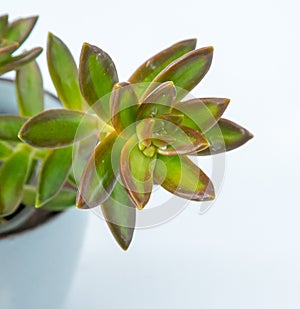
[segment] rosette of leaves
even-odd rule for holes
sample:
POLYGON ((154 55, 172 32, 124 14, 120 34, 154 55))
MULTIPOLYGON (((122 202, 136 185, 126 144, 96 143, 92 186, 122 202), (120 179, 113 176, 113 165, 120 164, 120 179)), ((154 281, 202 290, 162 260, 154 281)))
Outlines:
MULTIPOLYGON (((252 136, 247 130, 232 122, 221 118, 230 100, 224 98, 207 98, 184 100, 190 91, 203 79, 210 67, 213 54, 213 47, 195 49, 196 40, 192 39, 180 42, 153 56, 140 66, 126 82, 119 82, 115 65, 109 55, 98 47, 85 43, 82 48, 79 69, 79 82, 82 95, 98 119, 98 135, 99 141, 87 162, 81 178, 77 195, 77 208, 88 208, 100 206, 107 222, 115 238, 121 247, 126 250, 131 242, 134 230, 137 209, 142 210, 149 201, 154 184, 159 184, 168 191, 182 198, 197 201, 206 201, 214 199, 214 187, 208 176, 188 157, 192 155, 206 155, 233 149, 247 142, 252 136)), ((69 112, 74 114, 74 119, 48 111, 46 122, 40 114, 30 119, 20 132, 20 136, 25 142, 38 147, 63 147, 84 138, 89 130, 83 130, 84 134, 75 134, 72 141, 67 124, 63 132, 56 124, 57 120, 64 118, 65 123, 74 123, 75 111, 69 112), (53 139, 41 138, 35 133, 38 127, 41 131, 51 119, 51 131, 56 133, 53 139)))
POLYGON ((32 31, 37 21, 38 17, 36 16, 18 19, 12 22, 9 22, 8 15, 1 15, 0 18, 0 75, 5 73, 19 68, 23 65, 30 62, 38 56, 42 52, 42 48, 38 47, 23 52, 18 55, 14 55, 14 54, 28 37, 32 31))
MULTIPOLYGON (((18 115, 0 114, 0 216, 2 222, 6 222, 6 218, 14 213, 21 203, 28 206, 54 211, 60 211, 75 205, 76 197, 76 189, 72 175, 73 145, 57 148, 33 147, 22 142, 18 136, 21 126, 25 128, 29 118, 39 115, 42 119, 47 119, 47 113, 44 109, 44 94, 42 76, 36 60, 17 68, 15 82, 19 113, 18 115)), ((56 85, 62 81, 58 91, 58 95, 65 108, 56 109, 51 112, 59 116, 55 124, 57 129, 64 131, 66 125, 63 120, 71 116, 73 124, 67 123, 69 132, 76 127, 76 123, 85 113, 80 111, 84 101, 80 93, 76 65, 67 47, 56 37, 49 35, 48 61, 50 69, 50 74, 56 85), (54 56, 56 64, 62 61, 58 67, 51 64, 54 56), (66 58, 67 65, 62 66, 61 63, 65 63, 66 58), (68 112, 73 108, 72 115, 68 112), (68 91, 70 86, 73 91, 68 91), (74 100, 73 94, 77 95, 74 100)), ((57 132, 52 132, 50 121, 41 130, 39 126, 36 131, 32 130, 32 134, 38 134, 40 140, 49 140, 57 137, 57 132)), ((89 117, 85 117, 89 132, 93 132, 94 125, 97 121, 96 117, 92 115, 89 117)))

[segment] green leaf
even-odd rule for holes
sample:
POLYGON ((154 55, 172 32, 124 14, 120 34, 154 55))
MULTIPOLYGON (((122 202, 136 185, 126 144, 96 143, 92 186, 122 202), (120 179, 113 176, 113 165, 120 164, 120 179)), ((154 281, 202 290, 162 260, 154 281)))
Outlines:
POLYGON ((57 37, 50 33, 48 34, 47 51, 47 59, 49 72, 59 98, 65 107, 69 109, 82 110, 84 101, 80 91, 78 77, 78 72, 76 64, 70 51, 66 45, 57 37))
POLYGON ((176 87, 177 93, 177 101, 186 96, 188 92, 192 90, 203 78, 206 74, 210 67, 212 61, 213 53, 213 47, 207 47, 195 50, 188 53, 173 62, 157 75, 149 86, 146 92, 143 96, 144 97, 150 93, 158 83, 162 83, 166 81, 172 81, 176 87))
POLYGON ((136 127, 136 133, 139 143, 139 148, 140 150, 144 150, 145 147, 149 147, 151 144, 151 138, 153 134, 153 130, 154 128, 155 122, 154 118, 145 118, 138 123, 136 127))
POLYGON ((139 107, 137 118, 142 119, 150 116, 155 117, 162 114, 166 114, 170 112, 175 101, 176 97, 176 89, 173 83, 168 81, 161 84, 156 87, 145 99, 139 107))
POLYGON ((210 148, 208 148, 203 151, 198 152, 197 155, 208 155, 220 153, 232 150, 241 146, 254 137, 249 131, 237 124, 229 120, 221 118, 215 126, 205 133, 205 137, 206 137, 210 144, 210 148))
POLYGON ((11 42, 16 41, 21 45, 27 38, 30 34, 36 23, 37 22, 38 16, 31 16, 33 17, 23 18, 19 19, 9 24, 6 33, 5 37, 11 42))
POLYGON ((185 156, 167 156, 157 155, 157 161, 154 173, 154 180, 168 191, 176 195, 189 200, 202 201, 206 201, 214 199, 214 190, 212 182, 202 170, 189 159, 185 156))
POLYGON ((12 154, 13 150, 9 144, 3 141, 0 141, 0 160, 6 159, 8 157, 12 154))
POLYGON ((33 61, 20 68, 17 72, 15 81, 16 85, 17 96, 19 109, 20 114, 24 116, 32 116, 44 110, 44 94, 42 76, 38 65, 36 61, 33 61))
MULTIPOLYGON (((209 144, 205 137, 198 131, 184 126, 179 127, 174 125, 172 130, 171 130, 173 134, 169 134, 170 137, 174 137, 175 139, 171 144, 164 147, 158 148, 157 151, 160 154, 168 156, 179 155, 183 155, 192 154, 196 152, 208 148, 209 144)), ((165 136, 158 135, 155 140, 160 140, 165 141, 165 136)))
POLYGON ((112 91, 113 87, 118 81, 118 75, 114 64, 110 56, 98 47, 85 43, 82 48, 80 59, 79 72, 79 80, 81 91, 88 104, 93 108, 100 118, 106 122, 110 121, 109 95, 112 91))
POLYGON ((122 150, 120 162, 120 172, 121 178, 130 198, 134 204, 138 209, 143 209, 147 203, 150 197, 152 191, 153 183, 153 171, 156 159, 156 155, 151 156, 147 156, 139 149, 138 144, 138 140, 136 136, 134 136, 127 141, 122 150))
POLYGON ((111 111, 112 123, 116 131, 121 134, 125 137, 130 137, 135 131, 135 127, 134 122, 135 124, 137 114, 138 106, 138 99, 132 86, 128 83, 117 83, 114 87, 111 97, 111 111))
POLYGON ((20 140, 18 137, 18 133, 24 123, 26 122, 27 118, 20 116, 16 115, 4 114, 0 114, 0 139, 3 140, 14 142, 20 142, 20 140))
MULTIPOLYGON (((49 201, 42 205, 41 209, 52 211, 61 211, 71 207, 75 207, 76 196, 76 192, 75 190, 67 189, 62 189, 61 191, 50 200, 49 201)), ((25 185, 23 194, 22 203, 27 206, 34 207, 35 205, 36 196, 37 188, 33 186, 27 185, 25 185)))
POLYGON ((14 42, 8 43, 7 40, 3 39, 5 40, 0 41, 0 65, 2 65, 2 63, 6 63, 8 59, 12 58, 10 57, 11 53, 19 47, 19 43, 18 42, 14 42))
POLYGON ((3 164, 0 169, 0 217, 6 216, 12 214, 18 207, 22 199, 23 191, 23 187, 27 179, 30 167, 31 159, 31 154, 29 150, 21 144, 22 148, 21 148, 10 156, 3 164))
POLYGON ((78 208, 90 208, 98 206, 107 200, 113 190, 119 171, 119 159, 121 148, 121 140, 116 138, 118 137, 115 131, 101 141, 95 149, 93 153, 90 157, 83 173, 79 186, 76 204, 78 208))
POLYGON ((96 116, 82 112, 63 109, 53 109, 42 112, 31 118, 24 124, 19 133, 19 138, 23 141, 35 147, 46 148, 59 148, 71 145, 76 142, 86 138, 96 132, 98 124, 98 120, 96 116))
POLYGON ((150 82, 165 68, 172 62, 176 59, 189 52, 195 49, 196 45, 196 39, 191 39, 187 40, 181 41, 175 44, 155 55, 143 63, 132 75, 129 79, 129 82, 134 83, 146 83, 150 82))
POLYGON ((203 133, 207 131, 215 125, 218 121, 226 109, 230 101, 229 99, 223 98, 199 98, 181 102, 180 102, 175 105, 173 112, 177 112, 184 115, 184 117, 181 124, 188 127, 198 130, 203 133))
POLYGON ((132 203, 128 196, 123 184, 117 181, 113 190, 110 196, 101 206, 103 214, 108 225, 114 237, 123 250, 127 250, 131 242, 133 236, 136 218, 136 211, 135 207, 132 203))
POLYGON ((0 18, 0 39, 4 38, 5 36, 6 30, 7 32, 8 20, 8 16, 6 13, 5 15, 1 15, 0 18))
POLYGON ((30 62, 38 56, 39 56, 42 51, 42 48, 38 47, 33 49, 32 49, 21 54, 15 57, 11 57, 3 63, 1 64, 0 69, 0 75, 1 75, 12 70, 14 70, 18 69, 23 65, 28 64, 26 63, 30 62))
POLYGON ((68 177, 72 164, 73 147, 67 147, 65 148, 55 149, 49 152, 49 153, 42 165, 39 175, 37 188, 37 192, 36 207, 41 207, 45 203, 51 199, 58 193, 65 183, 68 177))

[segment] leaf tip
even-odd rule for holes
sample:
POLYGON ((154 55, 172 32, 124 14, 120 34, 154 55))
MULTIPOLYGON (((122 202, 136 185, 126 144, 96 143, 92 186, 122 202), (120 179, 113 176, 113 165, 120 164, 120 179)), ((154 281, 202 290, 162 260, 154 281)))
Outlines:
POLYGON ((122 85, 119 83, 118 83, 114 85, 114 89, 118 90, 122 88, 122 85))
POLYGON ((35 208, 39 209, 40 208, 41 208, 43 203, 40 201, 39 197, 37 197, 35 204, 35 208))
POLYGON ((195 49, 196 48, 197 40, 196 38, 190 38, 192 39, 187 39, 186 42, 190 45, 192 49, 195 49))
POLYGON ((224 104, 227 106, 230 102, 231 100, 229 98, 225 98, 224 100, 224 104))
POLYGON ((48 41, 53 39, 55 37, 53 33, 49 31, 47 36, 48 40, 48 41))
POLYGON ((77 195, 76 204, 76 208, 78 209, 82 209, 84 208, 84 204, 85 204, 83 200, 81 195, 79 195, 81 194, 77 195))
POLYGON ((125 251, 127 251, 131 243, 132 239, 132 238, 125 239, 122 237, 117 237, 119 238, 115 238, 120 247, 125 251))
POLYGON ((25 140, 23 138, 23 133, 21 130, 18 134, 18 138, 22 141, 25 142, 25 140))
POLYGON ((212 182, 213 181, 209 181, 206 188, 203 198, 203 201, 207 201, 214 200, 215 198, 215 193, 214 186, 212 182))

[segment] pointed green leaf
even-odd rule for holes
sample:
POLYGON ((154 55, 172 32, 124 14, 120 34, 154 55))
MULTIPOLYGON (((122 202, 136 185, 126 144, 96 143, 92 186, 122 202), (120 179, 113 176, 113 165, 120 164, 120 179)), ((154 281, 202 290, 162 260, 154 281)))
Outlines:
POLYGON ((16 70, 17 69, 36 58, 38 56, 39 56, 42 51, 42 48, 38 47, 36 48, 35 48, 25 52, 18 56, 9 58, 5 63, 1 64, 0 69, 0 75, 1 75, 12 70, 16 70))
MULTIPOLYGON (((67 189, 62 189, 61 191, 50 200, 44 204, 42 205, 41 209, 52 211, 61 211, 71 207, 75 206, 76 195, 76 191, 75 190, 67 189)), ((25 185, 23 194, 22 203, 27 206, 34 207, 35 205, 37 188, 33 186, 27 185, 25 185)))
POLYGON ((49 153, 42 165, 39 175, 37 188, 38 192, 37 191, 36 207, 41 207, 45 203, 51 199, 58 193, 65 183, 68 177, 71 167, 72 163, 73 147, 67 147, 65 148, 55 149, 49 152, 49 153))
POLYGON ((0 114, 0 139, 3 140, 14 142, 20 142, 20 140, 18 137, 19 130, 21 129, 22 125, 26 122, 27 118, 20 116, 16 115, 4 114, 0 114))
POLYGON ((78 110, 82 110, 84 101, 80 91, 78 77, 78 72, 76 64, 74 59, 70 51, 66 45, 57 37, 50 33, 48 34, 47 51, 47 59, 49 72, 59 98, 63 104, 66 108, 78 110))
POLYGON ((13 150, 9 144, 5 142, 0 140, 0 160, 6 159, 8 157, 12 154, 13 150))
POLYGON ((0 169, 0 216, 6 216, 12 213, 16 210, 20 203, 22 199, 23 191, 23 187, 27 179, 30 167, 31 157, 30 151, 24 146, 10 156, 3 164, 0 169))
MULTIPOLYGON (((173 136, 175 139, 172 144, 164 147, 158 148, 157 151, 160 154, 168 156, 179 155, 183 155, 192 154, 196 152, 207 148, 210 145, 206 139, 199 131, 183 126, 178 127, 174 126, 173 134, 168 136, 173 136)), ((158 134, 157 140, 160 140, 160 136, 158 134)))
POLYGON ((19 19, 9 24, 6 33, 5 37, 11 42, 16 41, 21 44, 25 41, 31 32, 37 22, 38 16, 31 16, 33 17, 23 18, 19 19))
POLYGON ((187 40, 181 41, 175 44, 155 55, 143 63, 132 75, 129 79, 129 82, 134 83, 146 83, 150 82, 166 67, 172 62, 176 59, 189 52, 195 49, 196 45, 196 39, 191 39, 187 40))
POLYGON ((123 250, 127 250, 131 242, 133 236, 136 218, 136 211, 135 207, 130 200, 126 191, 123 185, 119 179, 116 184, 110 196, 101 206, 103 214, 108 225, 114 237, 123 250))
POLYGON ((7 40, 3 39, 5 40, 0 40, 0 63, 2 66, 2 63, 6 63, 9 58, 10 60, 10 57, 11 53, 19 47, 19 43, 18 42, 14 42, 8 43, 7 40))
POLYGON ((134 204, 138 209, 143 209, 147 203, 150 197, 152 191, 153 183, 153 170, 154 168, 156 155, 151 156, 147 156, 139 149, 138 144, 138 140, 136 136, 134 136, 127 141, 122 150, 120 162, 120 172, 121 178, 130 198, 134 204))
POLYGON ((6 13, 5 15, 1 15, 0 18, 0 39, 3 39, 1 38, 5 37, 5 34, 7 29, 8 23, 8 16, 6 13))
POLYGON ((24 124, 19 133, 19 138, 23 141, 35 147, 46 148, 58 148, 71 145, 76 142, 86 138, 96 132, 98 124, 98 120, 96 116, 82 112, 62 109, 55 109, 42 112, 31 118, 24 124))
POLYGON ((135 132, 135 128, 134 124, 136 120, 138 105, 138 99, 132 86, 128 83, 117 83, 114 87, 111 97, 111 111, 112 123, 116 131, 126 137, 130 137, 135 132))
POLYGON ((167 191, 186 199, 198 201, 205 201, 214 199, 214 189, 212 183, 205 173, 186 156, 167 156, 157 155, 157 161, 154 173, 154 177, 155 181, 163 186, 167 191))
POLYGON ((20 114, 24 116, 32 116, 44 110, 44 94, 42 76, 38 65, 36 61, 33 61, 21 67, 17 72, 16 77, 16 87, 17 95, 19 110, 20 114))
POLYGON ((114 132, 109 135, 95 148, 94 152, 90 157, 83 173, 79 186, 76 204, 78 208, 90 208, 98 206, 107 200, 114 187, 119 171, 119 159, 121 148, 119 144, 122 140, 117 139, 117 134, 114 132))
POLYGON ((112 91, 113 87, 118 81, 118 75, 114 64, 110 56, 98 47, 85 43, 82 48, 80 59, 79 72, 79 80, 81 91, 88 104, 93 108, 100 118, 106 122, 110 121, 109 95, 112 91))
POLYGON ((168 81, 161 84, 154 89, 145 99, 139 107, 137 119, 142 119, 150 116, 154 117, 162 114, 166 114, 170 112, 175 101, 176 97, 176 89, 173 83, 168 81))
POLYGON ((149 86, 149 87, 143 97, 151 92, 157 83, 162 83, 166 81, 172 81, 176 87, 177 93, 177 101, 186 96, 188 92, 192 90, 203 78, 206 74, 210 67, 212 61, 213 53, 213 47, 206 47, 199 49, 195 50, 188 53, 173 62, 157 75, 149 86))
POLYGON ((229 120, 221 118, 215 126, 205 133, 205 136, 210 143, 210 147, 204 150, 197 153, 197 155, 207 155, 220 153, 232 150, 241 146, 253 137, 253 136, 249 131, 237 124, 229 120))
POLYGON ((182 102, 180 102, 175 105, 174 113, 176 111, 184 115, 184 117, 181 124, 185 126, 189 127, 204 133, 214 126, 218 121, 226 109, 230 101, 229 99, 223 98, 198 98, 182 102))

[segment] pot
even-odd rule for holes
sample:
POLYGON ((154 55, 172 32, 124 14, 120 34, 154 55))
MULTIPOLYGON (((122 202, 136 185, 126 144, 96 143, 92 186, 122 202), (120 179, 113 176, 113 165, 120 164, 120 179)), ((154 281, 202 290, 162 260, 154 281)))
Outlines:
MULTIPOLYGON (((88 214, 80 212, 74 208, 58 214, 44 211, 37 215, 37 211, 33 208, 22 206, 16 216, 12 218, 7 227, 1 229, 6 236, 0 240, 0 308, 7 309, 33 308, 56 309, 62 308, 71 285, 73 276, 76 271, 77 263, 81 251, 88 214), (27 221, 36 223, 24 227, 27 221)), ((17 106, 14 85, 12 81, 0 79, 0 113, 17 113, 17 106)), ((46 108, 59 107, 58 99, 47 92, 45 99, 46 108)))

